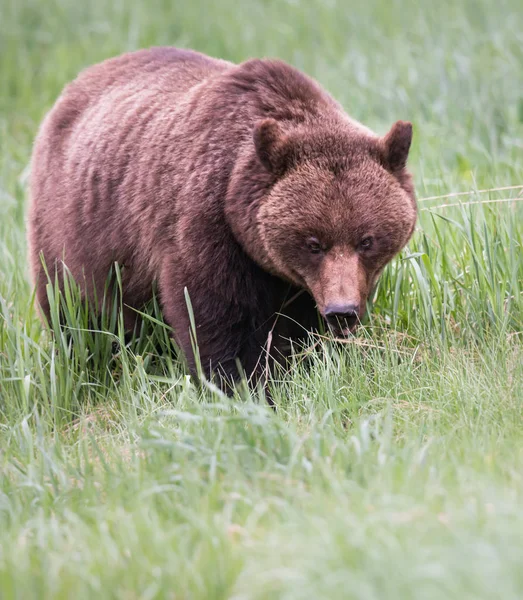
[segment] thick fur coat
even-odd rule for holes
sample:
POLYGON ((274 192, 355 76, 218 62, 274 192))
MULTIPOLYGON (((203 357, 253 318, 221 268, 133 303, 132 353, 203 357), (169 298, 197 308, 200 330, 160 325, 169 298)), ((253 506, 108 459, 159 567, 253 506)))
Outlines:
POLYGON ((39 302, 45 315, 49 310, 41 254, 51 275, 59 277, 64 262, 90 299, 95 289, 102 290, 111 266, 117 261, 122 266, 126 326, 132 328, 136 313, 151 297, 156 283, 164 316, 194 370, 184 288, 189 292, 196 322, 201 362, 207 374, 215 369, 235 379, 238 359, 247 374, 261 372, 260 354, 270 336, 273 356, 285 356, 291 340, 315 328, 322 316, 339 335, 348 333, 363 314, 368 295, 382 268, 409 240, 417 218, 412 180, 405 167, 413 130, 409 123, 397 122, 383 139, 347 116, 342 109, 316 82, 281 61, 256 59, 237 65, 187 50, 159 48, 123 55, 87 69, 66 88, 44 121, 36 141, 32 163, 29 233, 31 264, 39 302))

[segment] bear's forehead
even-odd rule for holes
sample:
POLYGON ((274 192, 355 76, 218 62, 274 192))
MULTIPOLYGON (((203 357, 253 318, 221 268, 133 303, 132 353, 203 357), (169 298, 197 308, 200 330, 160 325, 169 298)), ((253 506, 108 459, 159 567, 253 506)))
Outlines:
POLYGON ((392 230, 400 226, 403 219, 403 208, 408 202, 405 193, 397 181, 380 167, 375 167, 364 169, 350 169, 337 173, 312 165, 308 165, 296 172, 281 189, 274 201, 277 206, 273 214, 282 229, 287 230, 290 235, 294 232, 307 233, 329 237, 332 241, 356 239, 374 229, 383 231, 392 230))
POLYGON ((332 163, 303 165, 289 179, 285 195, 291 203, 297 202, 310 212, 321 211, 327 211, 336 216, 345 214, 348 209, 356 213, 370 206, 380 208, 402 199, 403 195, 399 182, 381 166, 371 161, 360 161, 358 165, 347 166, 340 160, 332 163))
POLYGON ((352 127, 347 127, 347 123, 331 123, 329 127, 315 127, 302 132, 295 138, 291 135, 290 139, 294 142, 295 155, 302 163, 311 164, 335 174, 342 173, 348 169, 360 169, 378 164, 382 160, 383 149, 380 140, 375 136, 357 131, 352 127))

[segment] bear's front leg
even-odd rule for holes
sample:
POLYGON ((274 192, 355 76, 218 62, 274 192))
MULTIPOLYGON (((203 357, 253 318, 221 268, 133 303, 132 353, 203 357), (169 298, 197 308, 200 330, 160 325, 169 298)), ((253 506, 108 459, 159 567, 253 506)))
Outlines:
POLYGON ((193 376, 198 376, 198 363, 201 367, 202 373, 208 379, 213 373, 219 376, 222 389, 230 391, 233 384, 241 378, 242 371, 248 379, 257 368, 263 344, 260 333, 256 331, 251 318, 239 305, 226 301, 213 292, 208 291, 197 293, 193 285, 193 292, 190 296, 190 304, 194 319, 195 326, 193 331, 185 294, 185 286, 163 281, 159 287, 163 315, 168 325, 172 327, 175 340, 185 356, 193 376), (241 366, 241 372, 238 368, 238 362, 241 366))

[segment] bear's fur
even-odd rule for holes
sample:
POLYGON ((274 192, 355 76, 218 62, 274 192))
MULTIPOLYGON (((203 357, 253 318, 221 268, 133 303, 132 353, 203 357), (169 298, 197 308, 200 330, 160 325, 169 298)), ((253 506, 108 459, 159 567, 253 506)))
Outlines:
POLYGON ((49 310, 41 253, 50 273, 59 273, 63 261, 89 298, 103 286, 114 261, 122 265, 126 325, 132 327, 135 314, 152 296, 153 283, 157 285, 163 313, 191 367, 195 367, 184 288, 188 289, 194 313, 201 362, 206 373, 218 369, 228 376, 237 377, 237 359, 247 374, 260 373, 266 362, 259 357, 269 337, 273 355, 285 355, 292 340, 317 327, 319 311, 337 333, 347 334, 364 311, 367 297, 382 268, 409 240, 416 222, 416 205, 411 178, 405 167, 412 136, 411 124, 398 121, 383 139, 348 117, 337 103, 310 78, 278 60, 252 60, 236 65, 188 50, 157 48, 123 55, 87 69, 67 87, 43 123, 35 145, 32 162, 29 237, 32 269, 38 300, 45 315, 49 310))

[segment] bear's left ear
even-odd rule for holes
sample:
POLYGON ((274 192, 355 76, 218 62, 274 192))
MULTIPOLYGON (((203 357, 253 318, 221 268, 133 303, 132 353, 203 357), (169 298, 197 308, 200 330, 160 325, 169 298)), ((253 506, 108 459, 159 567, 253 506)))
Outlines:
POLYGON ((287 167, 290 153, 290 146, 289 139, 277 121, 271 118, 267 118, 255 124, 253 138, 257 156, 267 170, 277 175, 282 175, 285 171, 287 167))
POLYGON ((384 157, 388 167, 393 173, 398 172, 405 168, 412 139, 412 123, 403 121, 397 121, 392 127, 390 131, 383 138, 384 157))

